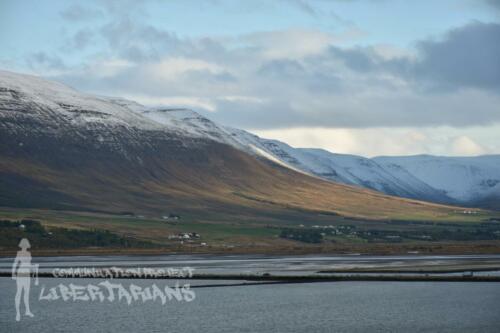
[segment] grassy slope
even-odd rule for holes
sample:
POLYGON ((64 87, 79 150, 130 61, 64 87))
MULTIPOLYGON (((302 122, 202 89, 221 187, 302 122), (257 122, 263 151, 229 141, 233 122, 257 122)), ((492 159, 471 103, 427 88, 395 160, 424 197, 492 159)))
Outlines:
POLYGON ((158 216, 170 212, 223 215, 237 219, 267 217, 286 218, 298 214, 330 214, 369 219, 410 219, 429 220, 470 219, 452 207, 387 196, 376 192, 320 180, 261 160, 226 145, 207 140, 178 135, 174 132, 122 126, 110 128, 105 123, 92 121, 82 124, 68 120, 64 113, 11 97, 12 109, 8 103, 0 111, 1 126, 0 135, 0 206, 8 206, 71 209, 89 209, 111 212, 130 211, 138 213, 153 213, 158 216))
MULTIPOLYGON (((294 214, 337 214, 350 217, 372 219, 447 220, 471 220, 477 217, 461 214, 459 208, 387 196, 376 192, 349 186, 327 182, 258 160, 224 145, 214 145, 203 163, 190 163, 173 159, 151 161, 151 165, 160 165, 147 173, 104 161, 95 161, 91 164, 69 169, 58 169, 46 163, 37 163, 24 159, 4 158, 0 160, 0 173, 5 174, 4 178, 13 179, 13 174, 35 181, 42 190, 37 196, 40 200, 55 193, 54 200, 59 206, 69 208, 78 207, 110 212, 131 211, 159 215, 174 211, 183 213, 196 212, 216 213, 234 217, 283 216, 294 214)), ((27 186, 14 184, 11 188, 4 188, 4 195, 10 195, 14 191, 27 186)), ((23 203, 23 197, 36 192, 28 186, 24 194, 18 195, 17 200, 23 203)))

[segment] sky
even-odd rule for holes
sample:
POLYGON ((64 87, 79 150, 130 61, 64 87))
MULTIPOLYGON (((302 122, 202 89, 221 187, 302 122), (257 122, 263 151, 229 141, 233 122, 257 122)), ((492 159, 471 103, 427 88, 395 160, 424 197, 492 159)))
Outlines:
POLYGON ((65 83, 83 92, 128 98, 150 106, 162 105, 191 108, 222 124, 248 130, 263 137, 281 140, 293 146, 323 148, 333 152, 367 156, 428 154, 456 156, 465 155, 500 154, 500 0, 242 0, 191 0, 175 1, 89 0, 85 1, 59 0, 0 0, 0 69, 37 75, 65 83))

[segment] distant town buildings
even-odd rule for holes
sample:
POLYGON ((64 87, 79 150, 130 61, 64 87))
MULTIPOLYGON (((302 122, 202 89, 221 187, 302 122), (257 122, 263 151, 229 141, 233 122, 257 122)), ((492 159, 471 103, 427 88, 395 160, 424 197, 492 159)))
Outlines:
POLYGON ((201 238, 200 234, 199 234, 195 232, 191 232, 187 233, 188 232, 185 232, 174 235, 172 235, 168 236, 168 239, 173 240, 184 240, 199 239, 201 238))
POLYGON ((168 214, 170 215, 166 215, 162 216, 162 219, 167 220, 179 220, 181 217, 179 215, 173 214, 168 214))

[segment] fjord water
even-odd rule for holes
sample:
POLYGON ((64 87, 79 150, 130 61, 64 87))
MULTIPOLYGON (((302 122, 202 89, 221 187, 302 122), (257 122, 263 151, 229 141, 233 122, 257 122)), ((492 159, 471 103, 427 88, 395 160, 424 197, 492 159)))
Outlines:
MULTIPOLYGON (((164 306, 159 302, 133 302, 129 305, 124 301, 118 302, 38 300, 41 287, 50 288, 61 283, 67 285, 73 283, 78 285, 97 284, 94 279, 40 279, 40 286, 32 286, 31 305, 35 318, 24 317, 16 323, 14 306, 15 282, 9 278, 0 278, 0 332, 237 332, 500 332, 500 283, 394 282, 335 282, 195 288, 196 298, 191 302, 167 301, 164 306)), ((132 283, 144 287, 150 286, 155 282, 160 288, 166 285, 172 286, 175 282, 162 280, 115 280, 127 287, 132 283)))

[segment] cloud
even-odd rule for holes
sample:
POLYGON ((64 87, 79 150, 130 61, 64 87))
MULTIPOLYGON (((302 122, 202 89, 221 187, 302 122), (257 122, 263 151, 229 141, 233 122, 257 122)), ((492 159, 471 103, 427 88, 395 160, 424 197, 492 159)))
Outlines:
POLYGON ((380 65, 384 63, 384 60, 376 54, 375 54, 371 48, 366 48, 356 47, 347 49, 343 49, 335 46, 329 47, 329 55, 342 61, 344 65, 351 69, 355 71, 362 72, 367 72, 372 71, 376 69, 385 69, 380 65))
MULTIPOLYGON (((294 29, 257 32, 238 36, 198 37, 179 37, 175 33, 158 27, 146 20, 129 15, 125 11, 114 15, 110 19, 90 31, 82 29, 74 35, 75 44, 85 48, 89 43, 99 41, 104 44, 99 53, 89 55, 84 64, 61 73, 47 72, 51 77, 88 92, 126 97, 157 105, 160 101, 194 107, 201 112, 208 111, 213 119, 231 126, 264 130, 299 127, 366 128, 449 126, 466 127, 500 122, 499 63, 499 24, 475 22, 452 30, 441 36, 416 42, 414 49, 406 49, 386 44, 348 47, 342 46, 345 39, 353 38, 352 31, 344 31, 336 34, 308 29, 294 29)), ((32 67, 40 66, 41 71, 65 65, 43 53, 32 60, 32 67)), ((103 8, 110 11, 117 3, 112 1, 103 8)))
POLYGON ((335 153, 354 154, 371 157, 382 156, 428 154, 439 155, 470 156, 495 153, 499 151, 500 145, 491 134, 500 131, 500 125, 488 127, 477 127, 466 129, 459 129, 448 127, 425 127, 416 129, 410 127, 396 128, 374 128, 362 129, 315 127, 298 127, 283 129, 257 130, 251 131, 262 137, 281 140, 295 147, 310 148, 310 147, 321 148, 335 153), (477 140, 482 140, 484 135, 489 136, 491 143, 487 139, 485 145, 479 144, 477 140))
POLYGON ((499 90, 500 84, 500 42, 500 24, 475 22, 449 31, 443 38, 423 40, 416 42, 417 53, 413 56, 404 53, 388 55, 387 48, 365 47, 342 48, 335 46, 331 46, 328 51, 331 57, 337 58, 350 69, 361 73, 372 72, 383 72, 400 77, 408 81, 434 88, 451 89, 470 88, 499 90))
POLYGON ((116 59, 110 58, 112 59, 108 59, 94 62, 84 70, 84 73, 87 73, 94 77, 98 79, 112 78, 129 69, 135 65, 131 62, 126 60, 120 59, 116 59))
POLYGON ((107 43, 108 47, 116 52, 120 56, 133 61, 157 60, 164 54, 174 48, 178 48, 182 46, 178 39, 172 33, 157 28, 151 25, 138 23, 129 17, 124 17, 112 21, 101 27, 99 31, 101 35, 107 43))
POLYGON ((264 103, 256 105, 234 102, 217 103, 217 112, 213 116, 218 121, 236 126, 258 129, 283 128, 298 126, 320 126, 356 128, 413 126, 417 127, 445 125, 464 127, 475 125, 487 125, 493 122, 500 122, 500 116, 498 109, 500 97, 476 91, 469 91, 457 93, 438 94, 430 96, 423 96, 408 90, 389 92, 384 88, 373 92, 358 92, 351 90, 334 93, 315 94, 296 87, 291 84, 286 85, 287 91, 283 91, 283 84, 277 87, 269 86, 261 87, 269 90, 269 94, 259 93, 252 93, 253 96, 269 96, 264 103))
POLYGON ((94 42, 95 36, 94 32, 89 29, 81 29, 68 38, 66 43, 61 49, 66 52, 73 52, 77 51, 79 52, 84 50, 94 42))
POLYGON ((497 10, 500 10, 500 0, 484 0, 485 3, 493 8, 497 10))
POLYGON ((441 40, 430 40, 418 42, 418 48, 421 53, 421 58, 414 68, 416 74, 436 83, 454 87, 470 87, 496 89, 500 88, 500 24, 475 22, 465 26, 452 30, 441 40))
POLYGON ((157 63, 148 66, 148 70, 150 75, 158 76, 167 80, 176 80, 179 76, 184 74, 190 72, 202 71, 214 74, 220 73, 224 71, 223 67, 216 64, 201 60, 175 57, 173 58, 167 58, 157 63))
POLYGON ((283 0, 283 2, 287 3, 297 8, 301 11, 315 18, 318 16, 318 10, 314 6, 307 2, 303 0, 283 0))
MULTIPOLYGON (((415 41, 409 47, 370 43, 353 23, 335 15, 325 1, 283 0, 271 6, 293 6, 296 10, 288 8, 288 13, 300 16, 311 25, 234 35, 180 35, 168 29, 169 23, 158 23, 158 17, 149 17, 148 10, 154 8, 132 0, 96 0, 70 5, 60 13, 66 24, 59 48, 43 50, 24 57, 26 68, 86 92, 124 97, 146 104, 190 107, 223 124, 254 130, 265 136, 278 138, 300 146, 316 146, 340 152, 368 155, 422 153, 445 154, 473 154, 499 152, 498 135, 500 120, 500 23, 471 22, 434 37, 415 41)), ((242 6, 258 12, 269 7, 266 1, 257 1, 242 6)), ((499 1, 482 0, 481 7, 500 8, 499 1)), ((241 10, 241 6, 229 7, 233 10, 241 10)))
POLYGON ((60 14, 62 18, 70 22, 91 20, 104 17, 104 13, 98 9, 85 6, 85 7, 78 4, 73 4, 63 10, 60 14))
POLYGON ((257 49, 262 57, 268 60, 288 58, 296 59, 321 53, 325 50, 333 43, 339 42, 348 37, 353 39, 354 30, 348 30, 342 33, 336 34, 328 33, 315 30, 303 29, 289 29, 283 30, 258 32, 239 37, 241 41, 250 45, 257 49))
POLYGON ((479 144, 467 136, 463 135, 454 139, 451 144, 451 150, 453 154, 461 156, 473 156, 485 154, 486 150, 479 144))
POLYGON ((38 70, 42 69, 45 73, 53 75, 62 73, 63 71, 67 70, 67 67, 63 60, 58 56, 54 55, 50 55, 44 52, 36 52, 27 56, 26 59, 28 66, 32 69, 38 69, 38 70))
POLYGON ((258 69, 258 74, 265 75, 271 77, 275 77, 280 79, 285 78, 293 78, 302 77, 306 74, 305 69, 298 61, 287 59, 282 59, 278 60, 273 60, 265 63, 258 69))

